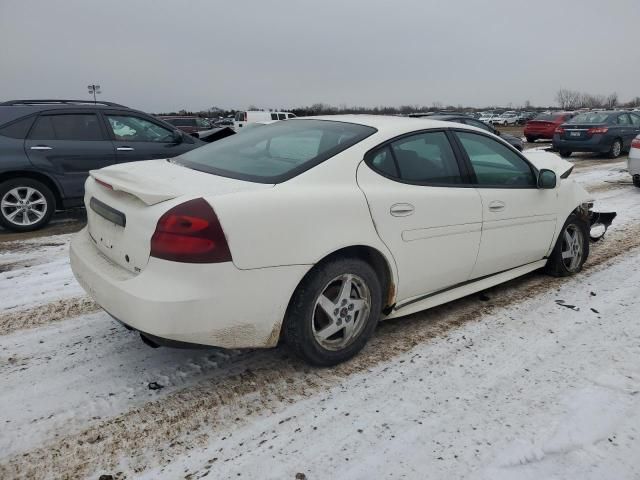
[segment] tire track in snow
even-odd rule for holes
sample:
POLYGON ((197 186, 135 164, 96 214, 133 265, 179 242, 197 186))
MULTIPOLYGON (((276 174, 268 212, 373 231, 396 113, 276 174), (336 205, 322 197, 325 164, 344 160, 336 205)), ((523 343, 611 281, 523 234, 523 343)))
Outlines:
POLYGON ((96 302, 85 296, 59 300, 30 308, 7 312, 0 314, 0 335, 6 335, 22 329, 35 328, 55 322, 69 319, 80 315, 94 312, 100 309, 96 302))
MULTIPOLYGON (((140 473, 149 467, 166 464, 174 457, 204 444, 217 429, 249 421, 256 415, 275 410, 283 403, 293 403, 322 389, 334 386, 350 375, 363 372, 400 354, 410 351, 414 346, 448 334, 452 329, 508 306, 516 306, 532 296, 553 290, 567 280, 533 274, 490 289, 491 302, 480 303, 473 296, 401 319, 383 322, 365 350, 353 360, 332 369, 316 369, 305 366, 299 360, 289 358, 285 350, 260 351, 247 356, 225 370, 221 370, 198 384, 167 395, 96 424, 76 434, 67 435, 47 445, 1 460, 0 476, 15 478, 75 478, 87 476, 100 469, 115 471, 126 456, 130 470, 140 473), (167 449, 157 449, 168 440, 167 449)), ((625 225, 608 235, 606 242, 594 246, 583 276, 607 267, 608 263, 632 249, 640 246, 640 225, 625 225)))

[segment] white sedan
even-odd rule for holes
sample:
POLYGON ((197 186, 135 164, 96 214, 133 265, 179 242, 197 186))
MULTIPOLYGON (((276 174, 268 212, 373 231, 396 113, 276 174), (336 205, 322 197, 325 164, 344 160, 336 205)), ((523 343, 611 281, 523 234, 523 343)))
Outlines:
POLYGON ((425 119, 373 116, 333 116, 279 121, 199 148, 174 159, 122 164, 91 172, 86 184, 87 227, 73 237, 70 263, 79 282, 101 307, 152 344, 196 344, 229 348, 274 347, 282 338, 309 363, 328 366, 349 359, 364 346, 379 320, 403 316, 459 298, 542 268, 555 275, 570 275, 579 272, 589 253, 589 195, 568 177, 573 165, 551 153, 539 151, 524 155, 494 135, 474 127, 425 119))
POLYGON ((640 188, 640 134, 632 141, 628 157, 628 169, 629 173, 632 177, 634 185, 640 188))

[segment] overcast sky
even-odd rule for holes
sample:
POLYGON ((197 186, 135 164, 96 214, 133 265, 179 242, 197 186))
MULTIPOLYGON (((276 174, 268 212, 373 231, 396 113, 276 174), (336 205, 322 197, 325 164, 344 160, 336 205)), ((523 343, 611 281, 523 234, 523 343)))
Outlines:
POLYGON ((101 98, 153 112, 187 109, 202 109, 212 106, 244 108, 252 104, 262 108, 295 107, 320 102, 341 105, 461 104, 474 106, 535 104, 552 105, 559 86, 604 95, 615 91, 623 101, 640 94, 640 0, 491 0, 479 1, 393 0, 197 0, 181 1, 159 0, 0 0, 0 99, 31 98, 88 98, 87 83, 100 83, 103 91, 101 98))

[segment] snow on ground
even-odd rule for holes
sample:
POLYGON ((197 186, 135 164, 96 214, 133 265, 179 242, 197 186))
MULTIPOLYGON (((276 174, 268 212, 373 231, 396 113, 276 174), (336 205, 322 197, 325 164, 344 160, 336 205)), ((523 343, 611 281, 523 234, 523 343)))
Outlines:
POLYGON ((14 310, 19 310, 28 308, 64 298, 84 295, 84 292, 75 280, 69 266, 68 249, 71 235, 59 235, 54 237, 45 237, 22 242, 11 242, 0 244, 0 310, 4 313, 14 310))
POLYGON ((572 177, 593 191, 598 211, 616 210, 619 215, 603 244, 593 246, 595 266, 572 279, 555 280, 536 276, 491 290, 489 303, 473 298, 382 325, 370 346, 359 358, 337 369, 308 369, 281 352, 150 349, 102 312, 96 313, 70 272, 67 255, 69 235, 57 235, 0 244, 0 328, 0 358, 0 409, 3 429, 0 435, 0 478, 74 478, 111 473, 120 478, 199 478, 293 478, 299 472, 310 478, 466 478, 494 480, 640 478, 640 460, 636 458, 640 433, 640 269, 637 237, 640 217, 640 189, 630 186, 624 162, 577 161, 572 177), (597 257, 606 248, 619 256, 598 265, 597 257), (556 304, 556 299, 580 307, 578 312, 556 304), (67 308, 53 315, 46 309, 61 304, 67 308), (165 388, 150 391, 149 382, 158 382, 165 388))
POLYGON ((278 413, 253 419, 241 428, 218 431, 205 449, 194 451, 167 466, 148 471, 144 478, 175 478, 188 472, 196 478, 209 470, 218 478, 290 478, 300 471, 310 478, 474 478, 483 479, 600 478, 631 479, 640 475, 640 458, 636 457, 640 429, 640 322, 640 267, 637 249, 631 259, 622 259, 610 267, 583 278, 569 279, 559 290, 544 294, 451 332, 446 338, 433 340, 370 371, 353 376, 332 389, 281 409, 278 413), (558 298, 579 306, 579 313, 556 304, 558 298))

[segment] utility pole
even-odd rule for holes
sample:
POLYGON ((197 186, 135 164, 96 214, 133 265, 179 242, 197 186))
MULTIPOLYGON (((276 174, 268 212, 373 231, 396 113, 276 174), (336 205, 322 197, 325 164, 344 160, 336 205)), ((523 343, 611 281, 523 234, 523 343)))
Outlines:
POLYGON ((96 96, 96 94, 101 94, 100 85, 96 85, 92 84, 93 85, 88 85, 88 90, 90 94, 93 94, 94 102, 94 104, 97 103, 96 96))

